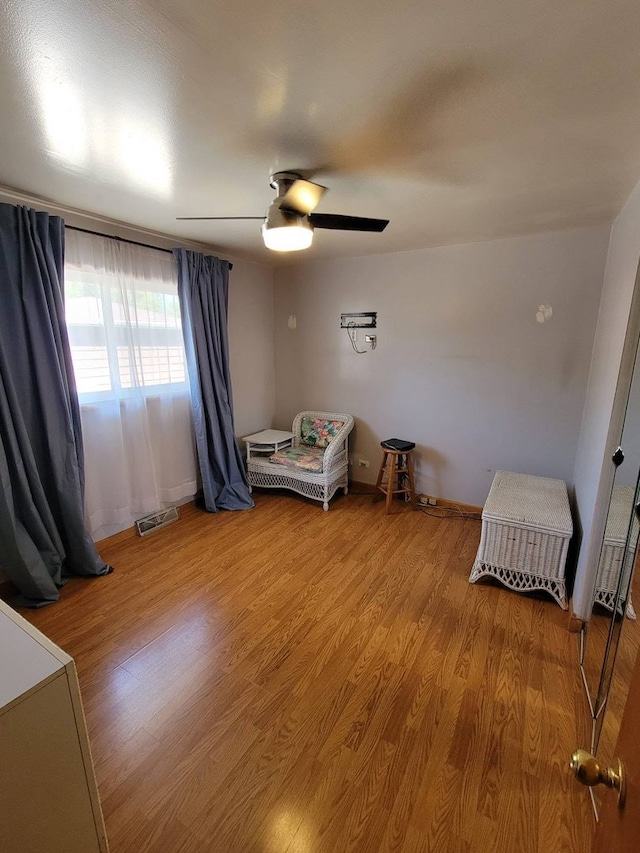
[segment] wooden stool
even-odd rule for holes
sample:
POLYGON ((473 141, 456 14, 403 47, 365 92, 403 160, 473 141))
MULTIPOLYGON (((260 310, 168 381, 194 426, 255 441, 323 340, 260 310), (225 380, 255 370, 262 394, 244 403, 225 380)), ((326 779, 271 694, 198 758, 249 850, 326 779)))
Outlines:
POLYGON ((386 496, 386 513, 389 514, 393 495, 398 494, 408 495, 414 509, 416 505, 412 450, 397 450, 386 447, 382 444, 383 456, 376 484, 376 489, 386 496), (403 485, 402 476, 407 474, 408 486, 403 485), (386 473, 386 481, 382 481, 386 473))

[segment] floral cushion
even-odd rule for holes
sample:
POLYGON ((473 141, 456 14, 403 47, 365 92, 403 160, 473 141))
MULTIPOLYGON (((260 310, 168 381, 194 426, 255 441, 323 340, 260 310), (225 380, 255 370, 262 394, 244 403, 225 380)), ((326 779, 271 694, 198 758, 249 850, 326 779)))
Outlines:
POLYGON ((300 446, 296 447, 291 447, 280 450, 269 457, 269 461, 274 464, 284 465, 318 473, 322 472, 323 468, 323 458, 324 452, 322 448, 306 446, 300 446))
POLYGON ((300 438, 302 443, 311 447, 326 448, 337 432, 344 424, 342 421, 335 421, 303 416, 301 424, 301 434, 300 438))

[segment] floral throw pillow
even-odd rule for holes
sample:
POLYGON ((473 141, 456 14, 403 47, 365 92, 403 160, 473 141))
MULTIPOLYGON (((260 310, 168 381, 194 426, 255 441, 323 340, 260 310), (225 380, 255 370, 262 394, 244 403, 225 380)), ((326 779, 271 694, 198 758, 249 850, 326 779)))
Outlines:
POLYGON ((342 421, 327 420, 304 416, 301 425, 301 442, 307 445, 322 448, 326 448, 338 431, 344 425, 342 421))

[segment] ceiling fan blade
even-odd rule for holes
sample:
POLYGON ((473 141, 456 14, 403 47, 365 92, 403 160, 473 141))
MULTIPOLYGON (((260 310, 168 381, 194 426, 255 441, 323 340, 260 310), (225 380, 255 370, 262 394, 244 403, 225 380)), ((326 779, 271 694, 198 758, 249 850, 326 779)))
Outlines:
POLYGON ((176 220, 264 220, 264 215, 262 216, 206 216, 184 217, 176 217, 176 220))
POLYGON ((296 179, 288 188, 284 194, 280 198, 280 206, 282 209, 289 210, 305 215, 311 213, 318 205, 327 188, 316 183, 302 179, 296 179))
POLYGON ((346 215, 322 214, 313 213, 309 215, 309 221, 314 228, 320 228, 338 230, 376 232, 382 232, 388 224, 389 220, 350 216, 346 215))

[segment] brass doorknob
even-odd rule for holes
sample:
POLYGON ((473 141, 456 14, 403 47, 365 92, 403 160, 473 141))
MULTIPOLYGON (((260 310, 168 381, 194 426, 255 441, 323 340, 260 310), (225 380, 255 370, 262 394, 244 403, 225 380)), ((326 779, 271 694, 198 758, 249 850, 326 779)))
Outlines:
POLYGON ((570 766, 576 778, 581 784, 591 787, 602 784, 618 792, 618 805, 621 809, 625 804, 626 789, 626 781, 624 767, 620 759, 616 759, 617 766, 615 769, 610 767, 602 767, 596 758, 585 750, 577 749, 571 757, 570 766))

